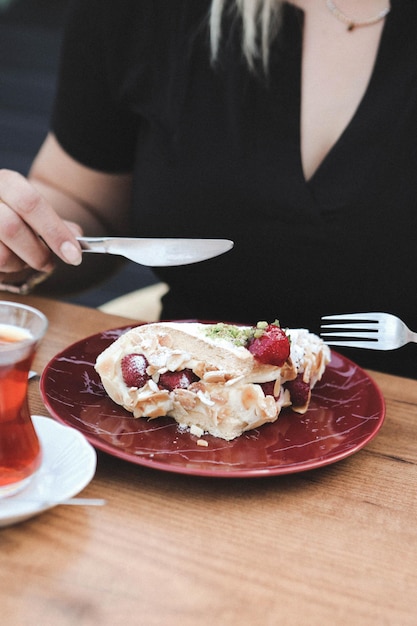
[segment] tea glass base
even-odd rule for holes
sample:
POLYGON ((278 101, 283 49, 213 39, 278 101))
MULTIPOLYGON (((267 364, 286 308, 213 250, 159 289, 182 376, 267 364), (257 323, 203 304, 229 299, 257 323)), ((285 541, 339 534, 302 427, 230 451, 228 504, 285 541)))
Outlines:
POLYGON ((10 497, 15 495, 25 489, 30 483, 36 475, 37 472, 35 472, 29 476, 21 481, 6 485, 0 487, 0 500, 4 498, 10 497))

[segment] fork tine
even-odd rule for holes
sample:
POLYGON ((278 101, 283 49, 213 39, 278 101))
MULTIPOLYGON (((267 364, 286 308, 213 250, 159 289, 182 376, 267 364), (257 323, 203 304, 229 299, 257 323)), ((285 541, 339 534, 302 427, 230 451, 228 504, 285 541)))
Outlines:
POLYGON ((352 313, 348 314, 344 314, 328 315, 322 316, 322 320, 343 320, 347 321, 352 320, 361 320, 364 322, 371 322, 378 323, 377 314, 375 313, 352 313))
POLYGON ((322 337, 338 337, 342 340, 349 338, 355 338, 359 340, 371 340, 378 341, 378 332, 376 329, 369 332, 365 328, 362 333, 360 330, 348 329, 343 328, 333 332, 329 332, 325 331, 320 333, 322 337))
POLYGON ((361 348, 366 348, 376 350, 387 350, 387 348, 384 348, 382 344, 377 341, 349 341, 337 340, 329 339, 331 340, 326 340, 326 344, 340 347, 361 348))
POLYGON ((381 350, 381 344, 378 343, 378 319, 375 313, 348 313, 344 314, 326 315, 322 317, 321 331, 320 335, 327 344, 337 347, 366 348, 377 350, 381 350))
POLYGON ((355 331, 362 330, 374 330, 374 332, 377 332, 377 322, 368 321, 362 322, 356 321, 348 322, 344 323, 340 322, 338 323, 334 323, 322 324, 320 328, 325 329, 339 328, 345 330, 357 330, 355 331), (373 326, 366 326, 369 324, 373 324, 373 326))

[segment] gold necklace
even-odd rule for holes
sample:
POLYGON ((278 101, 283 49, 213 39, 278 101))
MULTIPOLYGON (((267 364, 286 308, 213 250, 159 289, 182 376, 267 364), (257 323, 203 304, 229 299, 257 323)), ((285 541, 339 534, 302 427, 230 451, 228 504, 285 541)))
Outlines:
POLYGON ((358 20, 354 18, 350 18, 337 7, 332 0, 326 0, 326 7, 334 17, 343 23, 347 25, 347 30, 350 32, 354 30, 355 28, 369 26, 373 25, 384 19, 389 13, 391 8, 390 5, 386 8, 381 11, 375 16, 365 20, 358 20))

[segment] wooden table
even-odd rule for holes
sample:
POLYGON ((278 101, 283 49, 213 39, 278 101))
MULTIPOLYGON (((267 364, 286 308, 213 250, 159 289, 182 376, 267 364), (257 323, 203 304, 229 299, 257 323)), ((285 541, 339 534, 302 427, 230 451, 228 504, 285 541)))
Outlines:
MULTIPOLYGON (((207 479, 167 473, 145 468, 99 453, 97 475, 81 495, 107 499, 107 505, 101 508, 58 506, 26 522, 0 530, 0 625, 5 626, 110 626, 233 625, 292 626, 363 625, 416 626, 417 620, 417 382, 381 374, 372 374, 386 397, 387 419, 378 436, 364 449, 348 459, 327 467, 295 475, 258 479, 207 479)), ((31 297, 21 299, 45 312, 51 323, 33 366, 39 370, 61 349, 84 336, 129 322, 124 318, 50 300, 31 297)), ((35 383, 30 384, 31 409, 36 414, 46 414, 35 383)))

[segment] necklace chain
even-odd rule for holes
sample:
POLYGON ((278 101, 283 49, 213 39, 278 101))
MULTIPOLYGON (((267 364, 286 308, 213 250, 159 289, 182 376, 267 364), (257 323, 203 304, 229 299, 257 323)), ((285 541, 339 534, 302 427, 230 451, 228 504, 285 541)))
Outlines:
POLYGON ((347 25, 347 30, 350 32, 354 30, 355 28, 369 26, 373 25, 384 19, 390 11, 391 7, 389 6, 381 11, 376 15, 370 18, 363 20, 359 20, 348 16, 344 13, 334 4, 333 0, 326 0, 326 7, 334 17, 343 23, 347 25))

